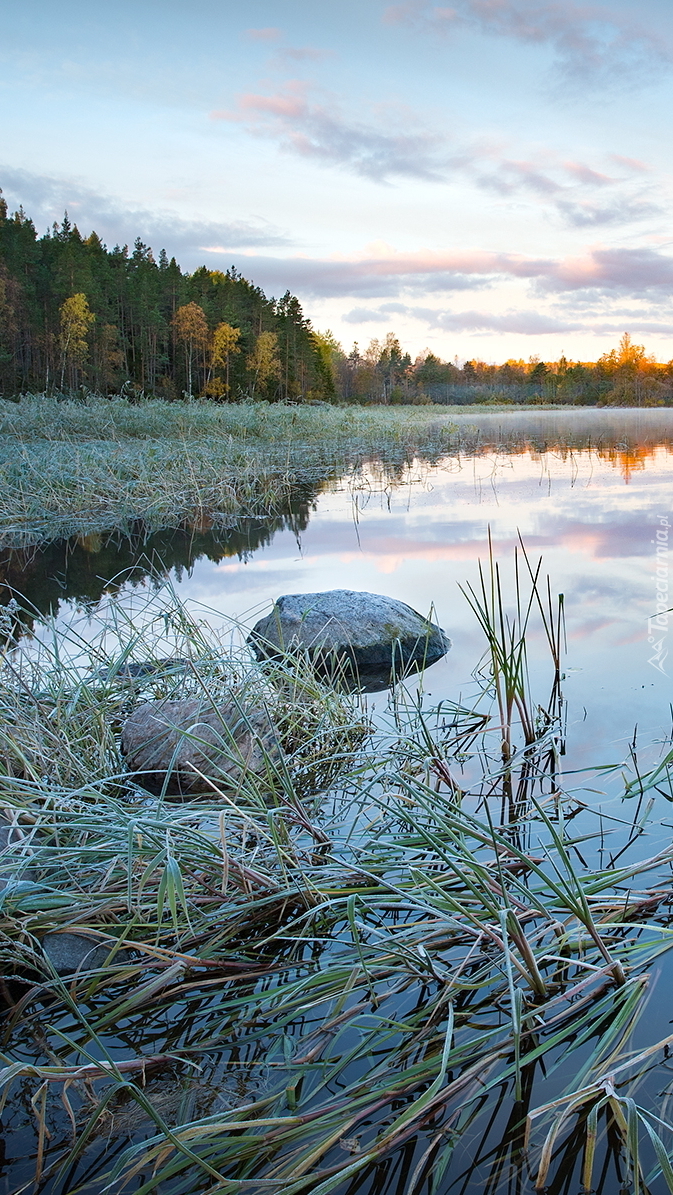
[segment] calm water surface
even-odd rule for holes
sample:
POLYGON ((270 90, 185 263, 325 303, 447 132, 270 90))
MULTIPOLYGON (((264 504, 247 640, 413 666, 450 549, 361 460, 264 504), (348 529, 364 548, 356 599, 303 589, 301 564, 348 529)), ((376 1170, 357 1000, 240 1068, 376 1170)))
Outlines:
POLYGON ((6 601, 13 585, 42 610, 58 610, 60 618, 70 620, 83 605, 90 610, 114 592, 116 601, 139 611, 151 586, 149 567, 167 574, 181 599, 207 607, 207 618, 218 627, 233 619, 251 625, 279 594, 345 588, 388 594, 426 613, 431 607, 455 644, 447 658, 427 672, 425 684, 434 699, 468 694, 473 688, 471 675, 483 648, 476 620, 458 586, 477 582, 478 561, 488 558, 488 530, 513 596, 513 551, 520 534, 531 559, 541 556, 554 593, 565 594, 568 643, 565 690, 569 705, 569 741, 576 752, 589 745, 611 759, 622 752, 637 723, 640 741, 669 732, 671 691, 665 651, 670 648, 673 669, 673 620, 670 644, 665 629, 648 636, 648 619, 656 612, 655 538, 673 518, 673 411, 667 435, 667 412, 590 413, 603 435, 577 435, 576 425, 587 412, 491 418, 506 432, 488 434, 480 451, 447 457, 433 465, 418 461, 398 471, 394 481, 373 469, 319 492, 309 487, 297 494, 293 510, 266 524, 248 524, 226 534, 191 530, 129 540, 117 534, 64 542, 26 553, 6 553, 0 563, 0 596, 6 601), (572 439, 601 441, 598 447, 567 447, 572 439))
MULTIPOLYGON (((307 486, 287 513, 268 523, 246 524, 227 534, 195 529, 149 537, 93 536, 28 552, 6 553, 1 564, 2 600, 7 601, 14 586, 41 610, 54 610, 63 621, 75 618, 86 635, 90 612, 112 600, 140 613, 153 587, 150 571, 167 574, 178 595, 220 628, 235 620, 250 626, 280 594, 346 587, 391 595, 426 613, 431 607, 455 644, 447 657, 426 673, 424 684, 433 701, 466 697, 475 691, 472 673, 484 648, 479 630, 459 586, 478 581, 478 561, 487 559, 489 530, 513 600, 513 554, 520 535, 532 560, 541 555, 554 592, 565 594, 568 642, 565 689, 568 706, 569 765, 617 761, 626 755, 635 730, 642 745, 670 736, 673 662, 673 626, 648 636, 648 620, 657 610, 655 534, 673 520, 673 411, 669 431, 659 412, 656 435, 646 413, 627 412, 612 429, 606 414, 603 441, 569 446, 574 418, 536 416, 534 444, 524 425, 519 444, 492 434, 477 451, 452 455, 434 463, 416 461, 398 471, 395 480, 374 467, 320 492, 307 486)), ((523 1178, 495 1180, 489 1151, 506 1135, 511 1106, 507 1101, 489 1128, 480 1122, 460 1143, 443 1191, 527 1192, 533 1189, 523 1178)), ((386 1172, 340 1190, 338 1195, 405 1195, 409 1172, 399 1154, 386 1172)), ((643 1040, 648 1043, 670 1033, 670 957, 665 955, 643 1040)), ((534 636, 531 647, 533 683, 541 679, 544 643, 534 636)), ((578 1188, 560 1181, 553 1190, 573 1195, 578 1188)), ((662 842, 644 842, 643 853, 652 854, 662 842)), ((668 804, 660 812, 671 820, 668 804)))

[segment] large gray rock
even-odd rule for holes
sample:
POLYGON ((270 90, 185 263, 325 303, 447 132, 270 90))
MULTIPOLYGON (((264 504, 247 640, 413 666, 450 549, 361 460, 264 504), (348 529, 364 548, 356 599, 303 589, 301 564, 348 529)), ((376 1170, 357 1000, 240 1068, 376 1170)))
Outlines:
POLYGON ((80 970, 87 971, 103 967, 110 958, 110 965, 120 965, 128 962, 131 957, 128 950, 120 947, 112 957, 113 944, 104 943, 88 935, 67 931, 47 933, 42 940, 42 947, 45 955, 58 975, 70 975, 80 970))
POLYGON ((276 734, 266 711, 235 700, 213 706, 199 698, 174 701, 165 700, 145 703, 134 711, 122 727, 121 746, 129 770, 136 774, 139 783, 150 791, 181 795, 212 790, 198 773, 202 773, 219 785, 238 787, 247 771, 266 776, 270 764, 280 759, 276 734))
POLYGON ((452 644, 443 631, 403 602, 385 596, 352 590, 333 590, 320 593, 284 595, 277 600, 271 613, 257 622, 248 639, 259 660, 303 649, 322 673, 338 678, 349 686, 372 692, 384 689, 405 670, 427 667, 445 655, 452 644))

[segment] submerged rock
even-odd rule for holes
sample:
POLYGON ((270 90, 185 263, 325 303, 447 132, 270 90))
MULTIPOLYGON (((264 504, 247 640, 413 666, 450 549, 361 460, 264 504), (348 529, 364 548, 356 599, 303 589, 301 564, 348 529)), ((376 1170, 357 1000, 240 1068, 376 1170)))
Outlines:
MULTIPOLYGON (((42 940, 43 952, 58 975, 69 975, 81 970, 87 971, 103 967, 111 955, 113 944, 103 943, 99 940, 88 935, 67 931, 62 933, 50 932, 42 940)), ((130 959, 130 952, 124 948, 116 950, 110 965, 127 963, 130 959)))
POLYGON ((271 613, 257 622, 248 639, 259 660, 299 650, 306 651, 316 667, 327 676, 338 679, 349 687, 374 692, 386 688, 404 671, 428 667, 444 656, 451 646, 450 640, 440 628, 402 602, 386 596, 351 590, 333 590, 320 593, 284 595, 277 600, 271 613))
POLYGON ((266 711, 234 700, 214 706, 199 698, 181 700, 148 702, 138 707, 122 727, 121 746, 129 770, 135 773, 138 783, 153 793, 164 791, 171 795, 212 791, 199 772, 218 785, 239 786, 247 771, 266 776, 270 765, 280 759, 276 733, 266 711))

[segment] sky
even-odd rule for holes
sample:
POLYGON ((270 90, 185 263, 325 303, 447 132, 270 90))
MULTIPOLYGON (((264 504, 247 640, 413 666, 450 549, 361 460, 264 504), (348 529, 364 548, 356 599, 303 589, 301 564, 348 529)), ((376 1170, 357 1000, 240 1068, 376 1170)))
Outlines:
POLYGON ((413 357, 427 348, 444 359, 595 359, 628 332, 661 360, 673 359, 673 138, 673 7, 668 0, 614 0, 608 5, 546 0, 401 0, 343 0, 328 5, 309 0, 193 0, 189 6, 170 0, 118 0, 114 7, 91 0, 27 0, 4 8, 0 46, 0 185, 12 209, 21 203, 41 233, 67 212, 85 236, 94 228, 109 246, 142 240, 175 256, 185 269, 235 267, 270 294, 296 293, 317 330, 331 329, 347 351, 393 330, 413 357))

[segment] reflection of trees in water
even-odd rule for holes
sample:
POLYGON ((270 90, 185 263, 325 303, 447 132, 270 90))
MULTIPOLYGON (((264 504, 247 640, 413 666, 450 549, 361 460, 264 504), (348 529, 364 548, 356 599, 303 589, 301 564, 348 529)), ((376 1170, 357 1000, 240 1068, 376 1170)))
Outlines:
POLYGON ((161 579, 173 571, 179 579, 203 556, 215 563, 229 556, 244 560, 259 548, 269 544, 277 532, 289 529, 298 537, 308 525, 311 510, 321 486, 310 485, 296 487, 286 510, 268 519, 241 519, 232 529, 213 528, 207 517, 180 529, 148 533, 140 521, 125 531, 98 532, 56 541, 36 547, 0 551, 0 605, 7 606, 14 596, 39 614, 56 614, 62 602, 69 600, 93 606, 106 594, 114 594, 124 585, 141 583, 148 578, 161 579))
POLYGON ((37 546, 0 549, 0 609, 16 594, 41 614, 56 613, 65 599, 95 606, 105 594, 115 593, 124 584, 140 583, 151 576, 161 578, 174 570, 178 578, 202 556, 216 563, 227 556, 243 559, 270 542, 277 531, 291 529, 297 536, 307 527, 312 506, 325 486, 347 474, 352 482, 384 488, 409 483, 409 469, 452 462, 458 466, 470 458, 501 454, 507 457, 527 454, 540 461, 549 453, 566 462, 587 452, 619 469, 626 482, 661 452, 672 453, 672 413, 630 411, 613 412, 575 411, 570 419, 567 412, 495 412, 459 417, 448 441, 445 424, 426 425, 423 440, 387 446, 385 455, 360 450, 342 455, 341 466, 295 484, 285 509, 267 518, 241 518, 232 529, 217 528, 211 515, 202 513, 184 527, 150 533, 142 520, 125 529, 98 531, 37 546))

